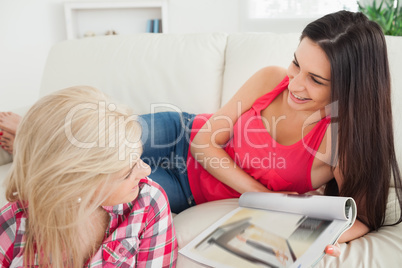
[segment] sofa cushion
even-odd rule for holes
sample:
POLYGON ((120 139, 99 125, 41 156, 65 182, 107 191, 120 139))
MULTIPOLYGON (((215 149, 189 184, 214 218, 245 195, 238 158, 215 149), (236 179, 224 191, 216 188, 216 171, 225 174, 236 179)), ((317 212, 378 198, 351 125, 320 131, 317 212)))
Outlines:
POLYGON ((401 74, 402 66, 402 37, 398 36, 386 36, 387 47, 388 51, 389 65, 390 63, 392 98, 391 97, 393 113, 394 137, 396 156, 400 167, 402 167, 402 117, 399 115, 402 115, 402 107, 400 104, 402 100, 402 78, 401 74))
POLYGON ((227 38, 227 34, 189 34, 185 35, 163 34, 141 34, 126 36, 107 36, 65 41, 54 46, 50 51, 43 76, 40 94, 42 96, 58 89, 78 85, 89 85, 99 88, 118 101, 132 107, 136 113, 146 113, 164 110, 183 110, 187 112, 200 113, 206 112, 211 113, 216 111, 220 105, 224 56, 227 38))
POLYGON ((6 150, 0 149, 0 166, 4 165, 8 163, 12 162, 12 155, 5 151, 6 150))
POLYGON ((9 171, 12 164, 13 163, 7 163, 9 164, 1 165, 0 168, 0 208, 3 207, 6 203, 7 202, 5 196, 5 188, 4 181, 9 171))
MULTIPOLYGON (((176 235, 178 242, 179 250, 189 243, 193 239, 204 230, 225 215, 237 207, 238 207, 238 199, 225 199, 227 200, 222 200, 204 203, 190 208, 180 213, 174 217, 174 224, 176 231, 176 235)), ((179 254, 177 268, 182 268, 193 267, 191 268, 205 267, 195 262, 184 256, 179 254)))

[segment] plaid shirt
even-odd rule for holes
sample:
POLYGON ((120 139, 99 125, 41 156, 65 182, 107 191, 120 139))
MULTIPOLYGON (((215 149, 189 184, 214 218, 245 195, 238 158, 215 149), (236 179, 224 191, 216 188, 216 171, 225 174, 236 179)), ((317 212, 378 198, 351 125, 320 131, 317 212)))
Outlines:
MULTIPOLYGON (((109 213, 111 218, 102 245, 85 266, 89 268, 102 267, 175 267, 177 258, 177 242, 166 194, 160 186, 147 177, 140 181, 140 191, 138 196, 133 202, 104 208, 109 213)), ((19 202, 9 203, 0 210, 0 267, 23 267, 26 216, 19 202)))

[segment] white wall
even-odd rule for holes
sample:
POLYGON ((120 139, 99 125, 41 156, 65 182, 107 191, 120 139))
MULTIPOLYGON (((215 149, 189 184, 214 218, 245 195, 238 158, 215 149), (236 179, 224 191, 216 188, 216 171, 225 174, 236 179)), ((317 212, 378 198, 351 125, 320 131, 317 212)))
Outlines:
MULTIPOLYGON (((30 105, 38 99, 41 77, 49 49, 56 43, 66 39, 66 34, 64 18, 63 0, 0 0, 0 111, 9 110, 30 105)), ((231 33, 236 32, 263 31, 286 32, 299 32, 310 20, 276 21, 269 22, 253 21, 246 19, 246 0, 168 0, 168 13, 169 33, 214 32, 226 32, 231 33)), ((100 0, 76 0, 73 2, 102 1, 100 0)))
MULTIPOLYGON (((66 34, 64 21, 63 0, 0 0, 0 111, 11 110, 30 105, 37 100, 39 93, 40 81, 48 52, 52 45, 66 39, 66 34)), ((169 32, 174 33, 199 32, 238 32, 238 4, 238 0, 168 0, 169 24, 169 32)), ((87 0, 76 2, 89 2, 87 0)))
POLYGON ((224 32, 231 33, 239 31, 239 1, 246 1, 244 0, 168 0, 169 2, 168 11, 169 15, 169 33, 176 33, 207 32, 224 32))
POLYGON ((65 38, 63 10, 61 6, 62 0, 0 0, 0 110, 2 111, 29 105, 37 99, 41 76, 47 54, 51 45, 65 38))

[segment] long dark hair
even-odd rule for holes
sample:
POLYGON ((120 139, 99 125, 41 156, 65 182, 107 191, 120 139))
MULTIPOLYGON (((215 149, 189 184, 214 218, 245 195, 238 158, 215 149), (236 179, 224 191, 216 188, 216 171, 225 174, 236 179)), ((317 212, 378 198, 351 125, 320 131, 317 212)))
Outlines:
MULTIPOLYGON (((351 196, 359 203, 364 204, 362 213, 366 216, 358 218, 372 230, 376 230, 384 224, 386 207, 391 178, 393 176, 399 204, 402 208, 401 193, 401 178, 395 154, 392 121, 390 76, 386 44, 384 35, 378 24, 368 20, 364 14, 345 11, 340 11, 325 16, 309 24, 302 32, 301 39, 307 37, 319 45, 327 55, 331 66, 331 103, 337 103, 338 117, 332 119, 332 123, 337 123, 338 128, 333 127, 331 135, 333 140, 337 141, 337 155, 335 160, 343 177, 343 182, 340 190, 333 179, 325 188, 325 194, 332 195, 351 196)), ((402 214, 399 219, 395 224, 402 221, 402 214)))

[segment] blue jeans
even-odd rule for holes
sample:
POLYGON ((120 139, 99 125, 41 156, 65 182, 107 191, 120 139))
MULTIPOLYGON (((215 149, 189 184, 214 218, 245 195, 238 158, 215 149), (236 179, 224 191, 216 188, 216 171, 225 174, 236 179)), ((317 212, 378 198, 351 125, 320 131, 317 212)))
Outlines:
POLYGON ((186 166, 192 124, 195 116, 194 114, 171 112, 161 112, 159 113, 147 114, 139 116, 139 120, 142 127, 142 136, 143 152, 141 159, 151 167, 152 171, 149 177, 161 185, 167 194, 172 212, 177 213, 196 204, 190 189, 187 172, 187 164, 186 166))

